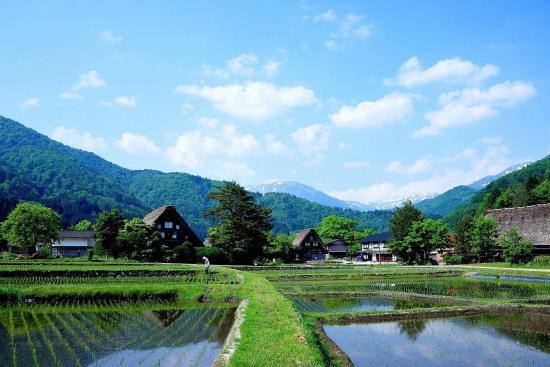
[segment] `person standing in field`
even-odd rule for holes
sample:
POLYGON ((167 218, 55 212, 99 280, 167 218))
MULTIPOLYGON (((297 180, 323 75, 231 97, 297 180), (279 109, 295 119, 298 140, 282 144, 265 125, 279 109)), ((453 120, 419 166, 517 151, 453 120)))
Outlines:
POLYGON ((204 260, 205 273, 207 274, 209 273, 209 269, 210 263, 208 259, 209 258, 203 257, 202 258, 203 262, 204 260))

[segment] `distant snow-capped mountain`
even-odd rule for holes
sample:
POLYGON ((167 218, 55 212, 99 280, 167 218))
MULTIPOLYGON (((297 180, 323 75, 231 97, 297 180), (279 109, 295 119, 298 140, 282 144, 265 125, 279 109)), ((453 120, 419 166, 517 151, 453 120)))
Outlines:
MULTIPOLYGON (((353 201, 347 201, 338 199, 310 186, 295 181, 279 180, 268 183, 250 186, 246 188, 249 191, 263 194, 273 192, 287 193, 295 196, 304 199, 324 205, 348 209, 352 209, 362 211, 385 210, 392 209, 402 205, 407 200, 411 200, 414 205, 424 200, 424 204, 430 200, 436 198, 441 194, 430 192, 418 193, 406 198, 386 201, 379 201, 364 203, 353 201)), ((521 163, 508 168, 495 175, 484 177, 466 186, 475 190, 479 190, 483 188, 493 181, 507 174, 518 170, 524 167, 531 163, 521 163)))
POLYGON ((508 174, 523 168, 530 164, 532 162, 524 162, 510 167, 503 171, 497 174, 484 177, 466 186, 478 190, 482 189, 492 182, 507 174, 508 174))
POLYGON ((420 193, 404 198, 395 200, 385 201, 378 201, 369 203, 367 204, 381 210, 384 209, 392 209, 401 205, 407 200, 410 200, 414 204, 424 200, 433 198, 439 195, 438 193, 424 192, 426 193, 420 193))
POLYGON ((324 205, 348 209, 352 209, 364 211, 374 210, 376 208, 372 208, 367 205, 360 203, 344 201, 330 196, 323 192, 312 187, 295 181, 278 180, 268 183, 246 187, 247 191, 262 193, 279 192, 291 194, 304 199, 324 205))
POLYGON ((263 194, 271 192, 281 192, 291 194, 301 198, 321 204, 331 206, 347 209, 351 209, 365 211, 392 209, 402 204, 406 199, 410 199, 413 203, 430 198, 436 197, 437 193, 420 193, 404 199, 388 201, 380 201, 369 203, 363 203, 352 201, 346 201, 338 199, 312 187, 295 181, 278 180, 269 183, 251 186, 245 188, 249 191, 254 192, 258 192, 263 194))

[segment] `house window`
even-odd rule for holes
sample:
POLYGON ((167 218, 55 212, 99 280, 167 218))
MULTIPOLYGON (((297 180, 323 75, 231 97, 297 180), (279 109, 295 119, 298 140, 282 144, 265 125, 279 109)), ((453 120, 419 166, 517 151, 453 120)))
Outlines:
POLYGON ((176 229, 179 230, 180 229, 180 225, 178 224, 176 224, 176 229))
POLYGON ((173 222, 165 222, 164 224, 164 228, 168 229, 172 229, 173 227, 173 222))
POLYGON ((172 239, 177 239, 177 234, 178 233, 174 232, 172 234, 172 239))
POLYGON ((305 246, 308 247, 310 246, 310 243, 309 242, 305 242, 305 246))
POLYGON ((161 229, 161 224, 157 224, 157 228, 160 229, 161 229))
POLYGON ((161 237, 164 238, 165 238, 165 232, 160 232, 161 237))
POLYGON ((316 247, 318 246, 318 242, 313 242, 313 246, 316 247))

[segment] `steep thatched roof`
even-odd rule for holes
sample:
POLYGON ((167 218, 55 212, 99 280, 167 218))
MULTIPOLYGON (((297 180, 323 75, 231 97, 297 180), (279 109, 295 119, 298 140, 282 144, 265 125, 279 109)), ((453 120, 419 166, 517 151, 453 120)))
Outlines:
POLYGON ((155 225, 158 219, 166 212, 170 212, 175 215, 182 226, 182 230, 183 228, 191 238, 189 239, 192 244, 196 246, 202 246, 203 244, 191 228, 183 218, 177 211, 175 205, 165 205, 156 209, 145 215, 143 219, 144 222, 150 225, 155 225))
POLYGON ((316 239, 319 244, 320 248, 324 249, 324 247, 323 243, 321 239, 313 227, 308 229, 305 229, 300 231, 295 238, 292 243, 292 247, 295 249, 301 247, 307 238, 311 235, 316 239))
POLYGON ((156 221, 162 214, 168 210, 173 210, 177 212, 175 206, 171 205, 164 205, 152 211, 145 215, 143 219, 144 222, 150 225, 154 225, 156 221))

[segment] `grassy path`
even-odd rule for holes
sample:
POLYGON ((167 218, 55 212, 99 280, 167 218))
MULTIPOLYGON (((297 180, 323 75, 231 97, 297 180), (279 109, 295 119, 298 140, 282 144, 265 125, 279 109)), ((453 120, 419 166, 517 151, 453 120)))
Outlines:
POLYGON ((249 300, 245 318, 241 328, 241 339, 235 352, 230 361, 230 366, 322 366, 321 356, 312 351, 307 342, 300 319, 290 301, 277 292, 273 285, 262 276, 248 273, 245 277, 239 296, 249 300))

